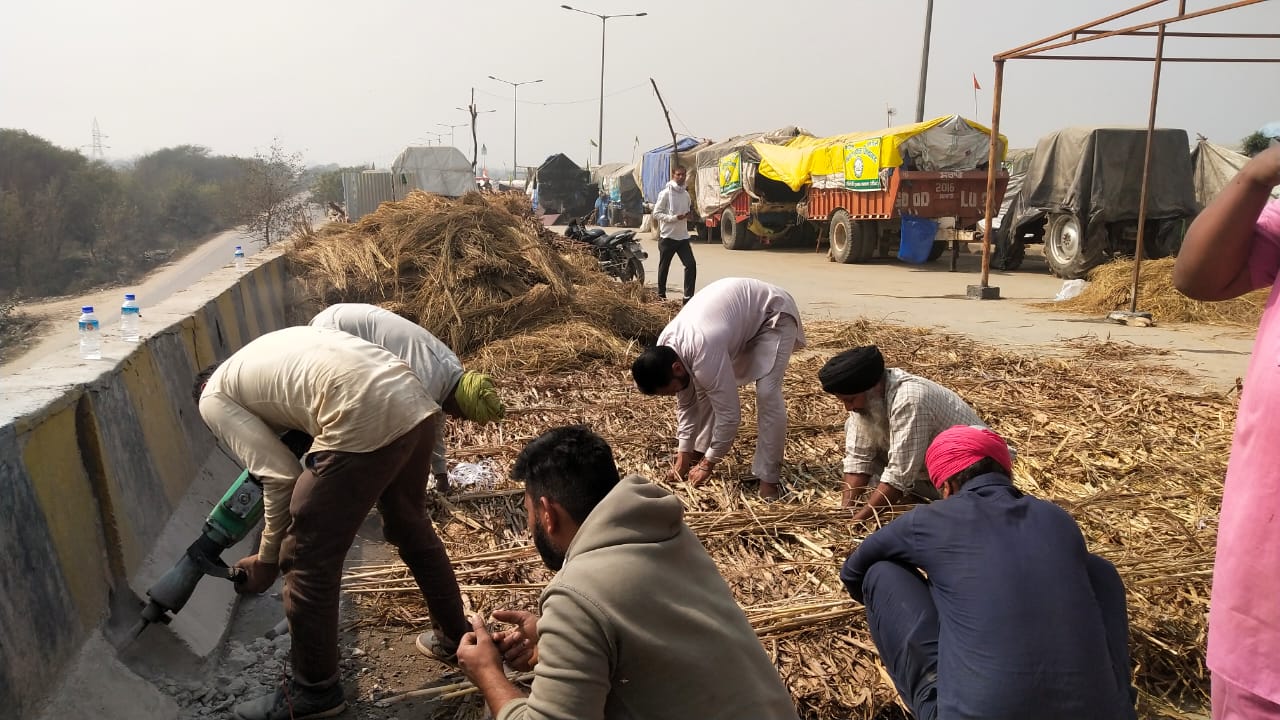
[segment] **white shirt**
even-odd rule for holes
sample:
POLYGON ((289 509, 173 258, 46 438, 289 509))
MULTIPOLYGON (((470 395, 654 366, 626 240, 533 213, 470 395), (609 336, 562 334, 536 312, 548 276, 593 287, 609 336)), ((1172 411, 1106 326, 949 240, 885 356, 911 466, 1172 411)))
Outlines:
MULTIPOLYGON (((314 326, 340 330, 385 348, 408 363, 431 398, 441 405, 458 384, 464 372, 459 359, 444 343, 422 327, 394 313, 370 304, 349 303, 332 305, 321 312, 309 323, 314 326)), ((444 423, 440 423, 432 461, 432 473, 439 474, 446 472, 446 451, 444 441, 444 423)))
POLYGON ((672 179, 660 192, 653 211, 653 216, 659 223, 659 237, 665 239, 685 240, 689 238, 687 220, 677 219, 679 215, 690 212, 691 208, 690 197, 687 190, 672 179))
MULTIPOLYGON (((750 278, 724 278, 708 285, 692 298, 660 334, 657 344, 672 347, 691 377, 688 387, 677 395, 677 437, 682 451, 691 451, 697 431, 693 407, 708 402, 714 414, 712 434, 706 457, 713 461, 722 458, 731 447, 741 420, 741 411, 737 387, 755 381, 770 372, 778 356, 778 334, 761 332, 773 328, 780 316, 787 315, 800 324, 800 314, 794 299, 782 288, 750 278)), ((797 334, 794 349, 802 349, 806 343, 801 327, 797 334)))

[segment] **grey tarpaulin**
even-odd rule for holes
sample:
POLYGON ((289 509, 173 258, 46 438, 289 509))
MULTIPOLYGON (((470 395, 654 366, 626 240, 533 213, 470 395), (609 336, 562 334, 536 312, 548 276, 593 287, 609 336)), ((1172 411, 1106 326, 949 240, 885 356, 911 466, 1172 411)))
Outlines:
MULTIPOLYGON (((1199 203, 1206 206, 1219 194, 1249 160, 1248 156, 1202 139, 1193 152, 1194 176, 1194 183, 1196 198, 1199 203)), ((1280 198, 1280 186, 1272 189, 1271 195, 1276 198, 1280 198)))
MULTIPOLYGON (((997 240, 1003 246, 1011 233, 1026 224, 1056 212, 1073 212, 1083 224, 1082 231, 1088 234, 1101 223, 1125 220, 1136 221, 1138 215, 1146 130, 1134 128, 1072 127, 1051 133, 1039 141, 1022 187, 1012 200, 1005 221, 999 225, 997 240)), ((1178 129, 1155 129, 1153 139, 1146 217, 1153 220, 1192 216, 1199 211, 1192 180, 1191 158, 1186 131, 1178 129)))
POLYGON ((448 197, 459 197, 468 192, 476 190, 475 172, 463 153, 455 147, 432 147, 410 146, 400 153, 392 165, 395 195, 399 200, 414 188, 448 197))
POLYGON ((780 145, 799 135, 811 135, 808 131, 795 126, 787 126, 779 129, 736 136, 698 149, 696 155, 696 207, 699 215, 705 218, 719 213, 732 201, 732 195, 721 195, 718 164, 720 159, 736 152, 742 152, 742 172, 743 188, 750 194, 755 196, 756 167, 760 159, 759 155, 751 145, 754 141, 780 145))

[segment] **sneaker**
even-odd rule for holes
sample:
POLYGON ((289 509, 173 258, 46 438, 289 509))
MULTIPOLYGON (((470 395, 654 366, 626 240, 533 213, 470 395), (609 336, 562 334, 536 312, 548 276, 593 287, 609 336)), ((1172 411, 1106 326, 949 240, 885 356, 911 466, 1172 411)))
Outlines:
POLYGON ((234 717, 238 720, 306 720, 310 718, 327 718, 339 715, 346 709, 345 697, 340 683, 336 683, 326 689, 320 690, 306 688, 291 679, 283 682, 273 695, 268 695, 236 705, 234 709, 234 717))
POLYGON ((426 656, 450 665, 457 665, 457 655, 458 643, 449 641, 443 634, 433 630, 419 634, 416 639, 415 645, 419 652, 426 656))

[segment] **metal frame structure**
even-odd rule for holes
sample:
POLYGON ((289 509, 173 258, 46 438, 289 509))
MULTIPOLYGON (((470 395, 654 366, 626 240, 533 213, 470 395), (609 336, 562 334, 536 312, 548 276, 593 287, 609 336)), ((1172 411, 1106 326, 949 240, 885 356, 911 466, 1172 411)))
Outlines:
POLYGON ((1142 175, 1140 204, 1129 313, 1137 312, 1139 274, 1143 250, 1149 167, 1162 64, 1166 62, 1230 63, 1280 63, 1280 58, 1164 57, 1165 37, 1280 40, 1280 33, 1167 32, 1166 27, 1177 23, 1269 1, 1265 0, 1237 0, 1190 12, 1186 8, 1186 0, 1177 0, 1177 14, 1117 29, 1104 29, 1099 26, 1175 0, 1148 0, 1130 8, 993 56, 995 70, 986 202, 980 291, 970 288, 970 297, 998 297, 998 288, 988 293, 994 194, 998 166, 999 130, 1005 61, 1027 59, 1050 60, 1129 61, 1153 62, 1153 76, 1147 127, 1147 138, 1142 175), (1047 54, 1053 51, 1117 36, 1157 38, 1154 56, 1082 55, 1047 54))

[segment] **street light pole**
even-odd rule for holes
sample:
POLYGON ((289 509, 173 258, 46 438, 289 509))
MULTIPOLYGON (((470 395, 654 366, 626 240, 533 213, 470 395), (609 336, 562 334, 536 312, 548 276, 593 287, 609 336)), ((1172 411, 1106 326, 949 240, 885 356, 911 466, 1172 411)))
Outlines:
POLYGON ((513 89, 513 154, 512 179, 514 181, 517 167, 518 129, 518 87, 525 84, 539 83, 543 81, 542 79, 514 82, 502 79, 492 75, 488 75, 490 79, 510 85, 513 89))
POLYGON ((464 127, 468 125, 467 123, 455 124, 437 123, 438 126, 443 127, 447 127, 450 131, 450 135, 451 145, 456 147, 455 140, 455 128, 460 127, 464 127))
POLYGON ((933 11, 933 0, 927 0, 921 65, 920 70, 916 114, 916 123, 923 122, 930 47, 931 26, 933 11))
POLYGON ((562 9, 578 12, 599 18, 602 22, 601 41, 600 97, 599 102, 598 136, 597 140, 598 158, 598 165, 603 165, 603 123, 605 64, 605 44, 608 19, 622 17, 646 17, 647 12, 616 14, 600 14, 575 8, 568 5, 561 5, 562 9))

